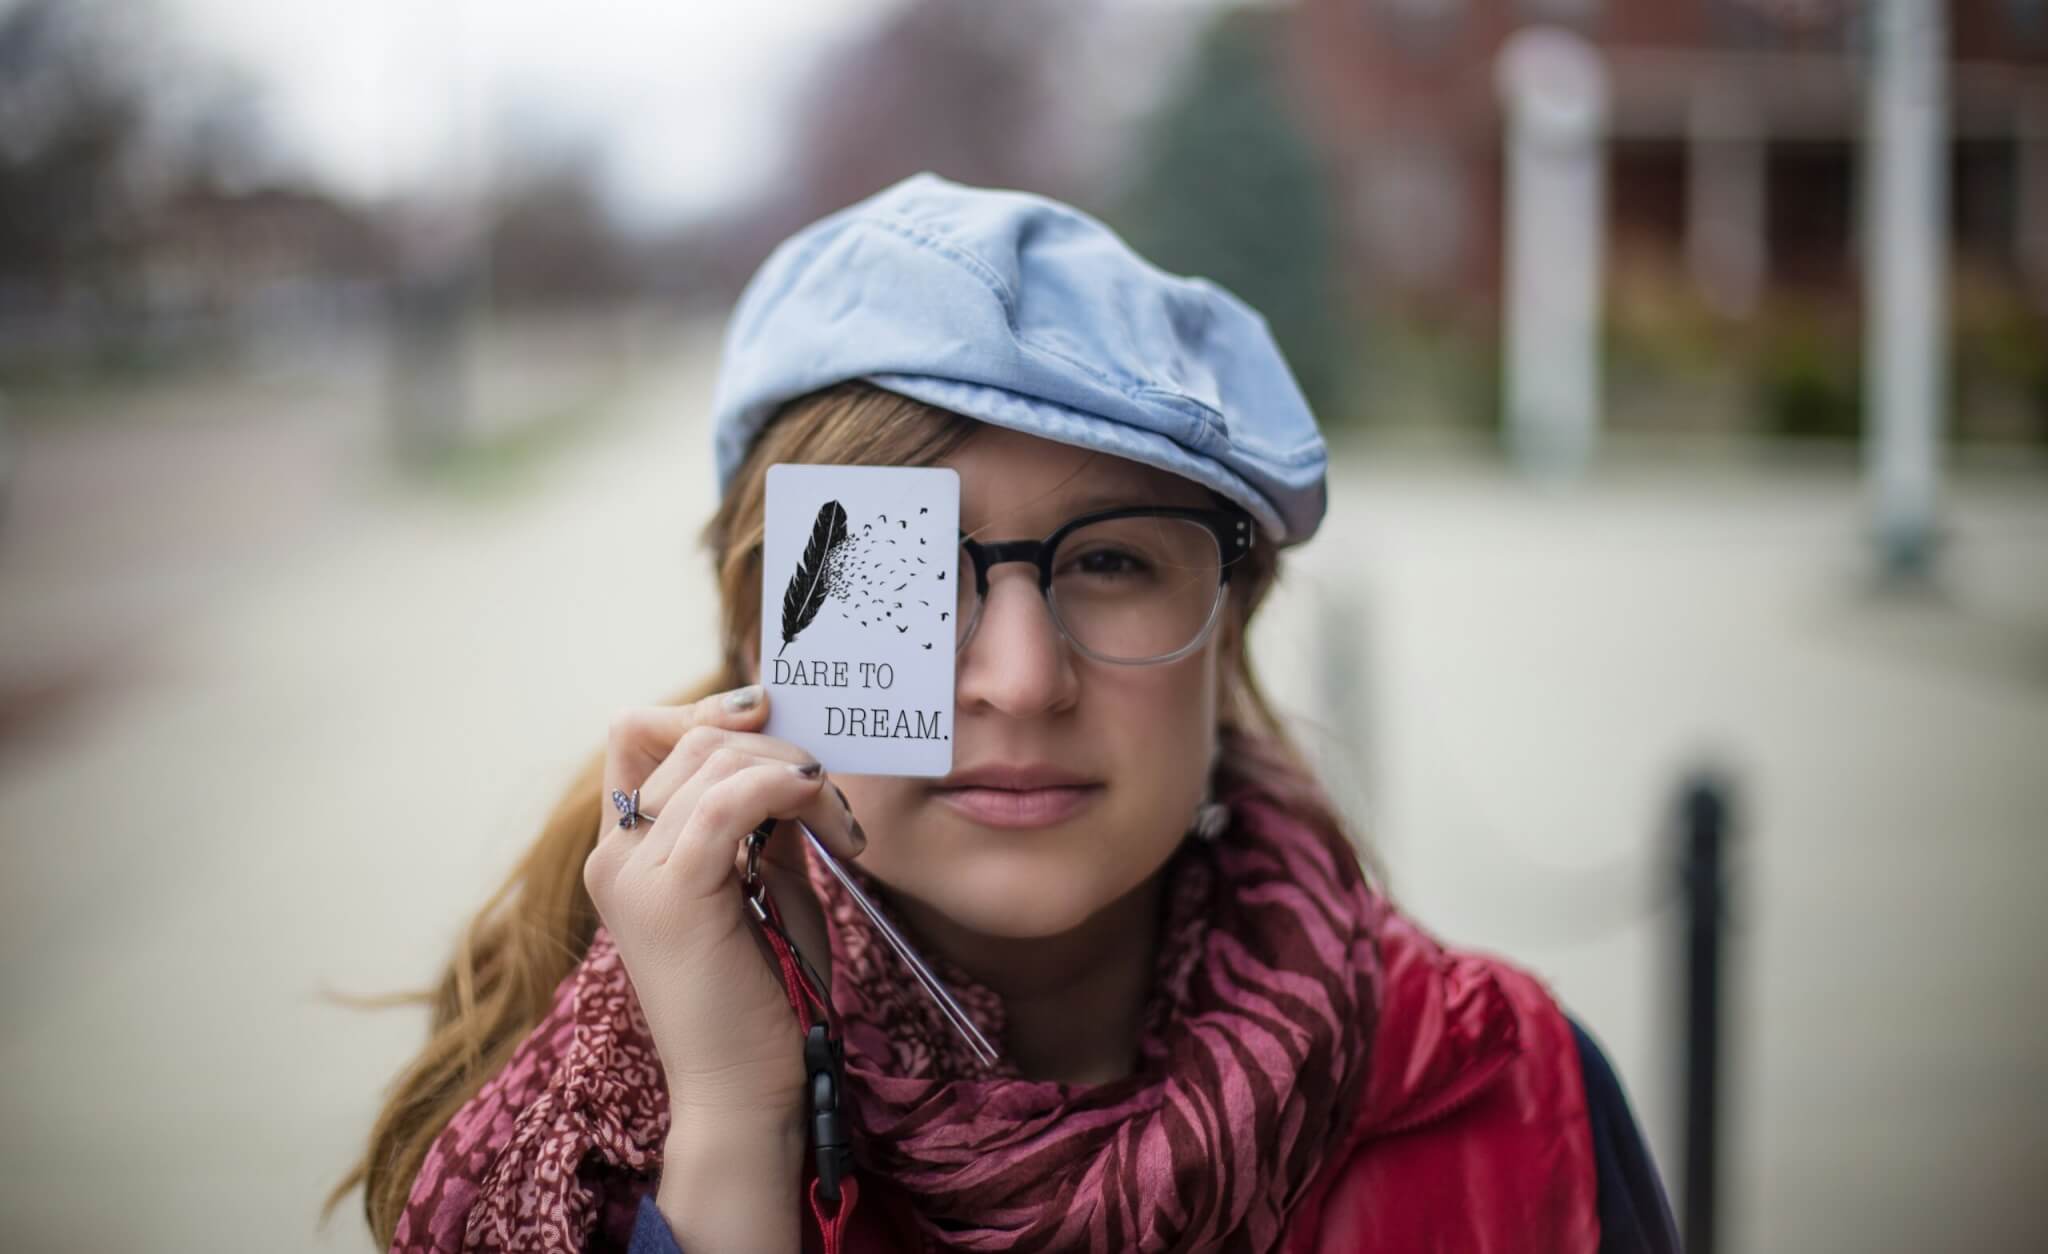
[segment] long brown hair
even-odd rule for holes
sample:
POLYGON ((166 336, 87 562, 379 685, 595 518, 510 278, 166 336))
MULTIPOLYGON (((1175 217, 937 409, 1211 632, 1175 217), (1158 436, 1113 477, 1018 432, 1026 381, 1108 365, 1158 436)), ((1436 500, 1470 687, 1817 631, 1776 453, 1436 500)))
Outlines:
MULTIPOLYGON (((389 1246, 415 1177, 436 1137, 546 1013, 556 988, 584 956, 599 922, 583 884, 583 865, 601 832, 604 751, 601 745, 577 773, 545 822, 538 839, 460 934, 450 964, 435 988, 383 999, 377 1005, 426 1004, 431 1012, 426 1046, 395 1080, 371 1131, 367 1149, 325 1201, 323 1220, 360 1183, 369 1227, 381 1249, 389 1246)), ((856 380, 820 390, 787 404, 762 433, 700 537, 711 559, 721 596, 722 655, 714 672, 666 700, 679 705, 746 682, 745 646, 758 632, 766 466, 780 462, 929 466, 942 460, 974 434, 977 422, 856 380)), ((1227 660, 1220 708, 1216 788, 1254 787, 1330 835, 1344 836, 1342 820, 1265 700, 1241 643, 1227 660)), ((1273 547, 1257 544, 1232 572, 1230 606, 1238 641, 1279 573, 1273 547)))

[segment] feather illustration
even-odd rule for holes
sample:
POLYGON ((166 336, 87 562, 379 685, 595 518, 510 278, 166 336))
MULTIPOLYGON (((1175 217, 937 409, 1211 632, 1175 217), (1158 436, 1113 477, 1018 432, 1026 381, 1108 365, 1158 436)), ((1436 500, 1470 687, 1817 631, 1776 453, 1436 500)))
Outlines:
POLYGON ((829 566, 833 551, 847 542, 847 520, 845 510, 837 500, 830 500, 820 507, 811 535, 784 594, 782 621, 783 646, 778 651, 778 657, 804 628, 811 623, 824 601, 830 585, 829 566))

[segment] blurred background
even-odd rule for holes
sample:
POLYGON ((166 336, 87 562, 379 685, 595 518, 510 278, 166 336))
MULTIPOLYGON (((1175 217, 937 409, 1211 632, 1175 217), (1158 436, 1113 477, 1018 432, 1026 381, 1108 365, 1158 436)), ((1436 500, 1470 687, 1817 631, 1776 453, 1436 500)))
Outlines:
POLYGON ((2039 918, 2048 867, 2048 0, 1294 0, 862 0, 755 6, 532 0, 0 0, 0 996, 0 1246, 21 1251, 367 1249, 355 1201, 317 1228, 318 1203, 363 1146, 381 1091, 424 1038, 423 1011, 354 1011, 331 998, 427 983, 619 707, 659 699, 715 662, 713 585, 696 540, 714 498, 705 416, 725 311, 754 265, 790 230, 917 170, 1055 194, 1107 219, 1161 266, 1218 279, 1267 314, 1333 442, 1332 509, 1253 634, 1274 691, 1411 911, 1448 938, 1536 968, 1615 1058, 1697 1251, 2035 1250, 2048 1236, 2048 952, 2039 918))

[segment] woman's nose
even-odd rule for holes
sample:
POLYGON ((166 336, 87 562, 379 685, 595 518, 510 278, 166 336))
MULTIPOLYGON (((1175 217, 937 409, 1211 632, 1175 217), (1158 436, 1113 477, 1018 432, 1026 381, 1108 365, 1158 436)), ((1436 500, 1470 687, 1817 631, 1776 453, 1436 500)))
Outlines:
POLYGON ((1071 704, 1078 688, 1071 651, 1039 589, 1033 571, 1020 569, 991 571, 979 621, 958 660, 956 703, 963 707, 985 705, 1013 717, 1026 717, 1071 704))

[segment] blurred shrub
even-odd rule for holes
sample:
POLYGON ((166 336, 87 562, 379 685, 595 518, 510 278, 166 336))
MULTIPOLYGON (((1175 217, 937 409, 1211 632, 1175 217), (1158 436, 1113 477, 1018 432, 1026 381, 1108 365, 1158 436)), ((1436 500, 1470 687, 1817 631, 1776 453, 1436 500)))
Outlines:
POLYGON ((1620 429, 1752 434, 1770 438, 1839 440, 1856 438, 1861 428, 1860 325, 1858 312, 1848 294, 1781 289, 1767 297, 1750 318, 1730 318, 1710 306, 1677 252, 1668 247, 1615 245, 1603 325, 1608 425, 1620 429))
POLYGON ((1855 439, 1862 431, 1860 324, 1845 302, 1830 305, 1789 297, 1767 303, 1757 329, 1753 390, 1758 431, 1769 436, 1799 439, 1855 439))
POLYGON ((1499 336, 1472 328, 1466 320, 1389 310, 1366 323, 1351 391, 1361 425, 1411 430, 1433 428, 1452 435, 1497 434, 1501 420, 1499 336))
MULTIPOLYGON (((2016 274, 1959 263, 1951 277, 1949 297, 1949 407, 1945 432, 1948 443, 2048 443, 2048 318, 2028 303, 2016 274)), ((1798 438, 1856 439, 1864 432, 1862 358, 1865 310, 1846 293, 1830 297, 1782 298, 1770 304, 1754 329, 1754 389, 1761 434, 1798 438)))
MULTIPOLYGON (((1780 289, 1748 321, 1723 319, 1705 304, 1674 258, 1647 251, 1618 254, 1610 285, 1606 332, 1610 423, 1616 427, 1694 427, 1793 439, 1855 440, 1863 433, 1863 308, 1852 291, 1780 289)), ((1950 288, 1950 442, 2048 443, 2048 316, 2031 304, 2012 270, 1957 261, 1950 288)))
POLYGON ((1695 432, 1739 430, 1747 425, 1749 328, 1716 312, 1685 268, 1682 257, 1660 242, 1632 245, 1619 242, 1613 245, 1603 322, 1604 398, 1608 424, 1616 429, 1695 432))
POLYGON ((1680 376, 1710 368, 1725 357, 1729 342, 1728 321, 1716 315, 1682 265, 1682 258, 1669 248, 1627 248, 1615 245, 1607 287, 1604 332, 1606 348, 1612 361, 1656 373, 1680 376))
POLYGON ((2019 279, 2011 271, 1959 263, 1952 280, 1954 434, 1960 439, 1999 442, 2028 442, 2048 446, 2048 313, 2030 302, 2019 279))
POLYGON ((1137 250, 1165 269, 1209 278, 1229 289, 1264 315, 1304 391, 1326 425, 1340 421, 1351 411, 1356 327, 1338 298, 1338 266, 1327 172, 1287 105, 1274 65, 1282 12, 1229 8, 1212 21, 1199 42, 1190 67, 1138 140, 1135 175, 1105 215, 1137 250))

